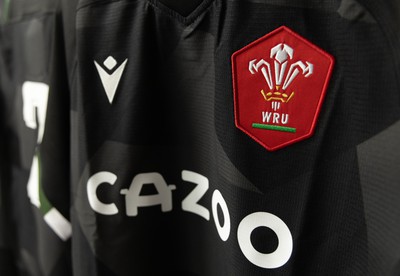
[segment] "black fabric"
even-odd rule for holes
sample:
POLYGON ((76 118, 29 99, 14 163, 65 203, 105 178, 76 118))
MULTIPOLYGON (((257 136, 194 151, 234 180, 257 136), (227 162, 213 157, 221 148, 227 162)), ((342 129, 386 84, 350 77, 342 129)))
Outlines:
MULTIPOLYGON (((388 128, 400 118, 399 89, 396 77, 398 66, 392 62, 395 55, 386 33, 399 27, 394 24, 381 26, 379 11, 370 12, 358 2, 345 4, 338 1, 308 2, 298 1, 215 1, 203 9, 199 16, 183 23, 164 9, 159 9, 147 1, 102 3, 85 1, 77 12, 77 87, 72 106, 73 153, 79 162, 73 164, 75 193, 73 223, 80 226, 93 254, 92 266, 98 266, 98 260, 118 275, 128 275, 132 270, 129 259, 142 259, 133 270, 142 275, 166 275, 186 271, 201 275, 288 275, 297 273, 307 275, 369 275, 370 256, 356 146, 388 128), (282 25, 287 26, 334 56, 336 64, 315 133, 312 138, 275 152, 268 152, 234 126, 230 55, 234 52, 282 25), (291 258, 284 266, 274 269, 263 269, 252 264, 242 254, 236 235, 241 220, 247 215, 257 211, 271 212, 283 220, 292 232, 294 248, 291 258), (210 207, 212 192, 216 189, 220 191, 229 207, 232 227, 228 241, 222 243, 212 222, 213 217, 207 222, 180 209, 181 202, 190 191, 179 176, 182 169, 198 172, 207 177, 210 184, 209 194, 204 195, 202 206, 210 207), (125 213, 125 202, 119 191, 129 186, 134 176, 143 172, 160 172, 167 182, 178 186, 173 195, 173 210, 164 214, 156 207, 139 209, 137 217, 128 217, 125 213), (90 176, 102 171, 112 172, 118 178, 113 186, 104 185, 97 192, 102 201, 116 204, 119 214, 108 216, 94 212, 84 196, 90 176), (120 65, 127 57, 128 62, 112 104, 108 102, 99 76, 93 65, 93 60, 100 64, 111 54, 120 65), (225 178, 222 171, 234 176, 239 171, 250 184, 237 177, 225 178), (161 267, 152 267, 152 261, 162 259, 166 264, 161 267), (383 97, 381 91, 392 91, 383 97)), ((270 234, 259 235, 255 243, 276 243, 270 234)), ((73 244, 79 244, 82 238, 73 236, 73 244)), ((258 250, 271 248, 260 245, 258 250)))
MULTIPOLYGON (((4 87, 5 77, 3 55, 0 55, 0 111, 1 109, 0 116, 0 275, 16 275, 17 272, 14 254, 12 249, 14 246, 14 239, 13 235, 14 227, 10 220, 10 201, 9 192, 10 188, 9 183, 9 176, 7 175, 10 171, 8 165, 6 144, 5 134, 6 136, 5 127, 5 104, 2 91, 4 87)), ((2 38, 0 34, 0 46, 2 43, 2 38)))
POLYGON ((202 2, 202 0, 159 0, 159 2, 170 8, 183 16, 186 16, 193 12, 195 8, 199 6, 202 2))
POLYGON ((400 80, 400 2, 395 0, 203 0, 180 1, 160 0, 15 0, 10 2, 9 12, 1 17, 0 48, 0 110, 1 152, 0 259, 1 275, 86 275, 90 276, 159 275, 398 275, 400 262, 398 194, 400 190, 399 167, 400 80), (313 137, 273 152, 267 150, 235 126, 231 57, 233 53, 281 26, 286 26, 334 57, 335 64, 313 137), (38 144, 39 129, 28 126, 24 119, 22 85, 27 81, 44 83, 50 86, 44 139, 38 144), (287 260, 271 268, 272 258, 256 264, 254 256, 246 256, 241 232, 248 217, 258 217, 257 224, 278 221, 280 235, 287 229, 292 237, 279 240, 276 232, 265 226, 256 227, 249 237, 252 248, 263 254, 272 253, 289 239, 293 245, 287 260), (42 196, 39 209, 28 197, 27 188, 35 155, 40 159, 42 196), (63 241, 44 217, 50 210, 57 210, 71 225, 73 234, 63 241), (112 100, 106 92, 116 92, 112 100), (229 232, 218 229, 230 225, 229 232))

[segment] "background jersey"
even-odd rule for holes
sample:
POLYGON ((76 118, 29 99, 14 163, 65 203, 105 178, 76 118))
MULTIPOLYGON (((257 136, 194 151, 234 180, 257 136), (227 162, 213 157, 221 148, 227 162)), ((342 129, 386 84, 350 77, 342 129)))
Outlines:
POLYGON ((171 1, 106 1, 80 0, 76 16, 77 65, 73 79, 71 114, 73 259, 75 275, 398 275, 400 250, 399 230, 400 155, 399 30, 399 6, 397 1, 278 1, 270 0, 202 1, 192 12, 178 11, 171 1), (314 134, 311 138, 274 152, 268 151, 235 127, 231 64, 231 54, 281 26, 286 26, 333 56, 335 65, 314 134))
MULTIPOLYGON (((16 270, 13 253, 13 244, 10 240, 13 230, 10 226, 10 211, 8 198, 10 186, 6 184, 7 182, 6 175, 9 170, 6 155, 5 122, 5 104, 3 96, 4 92, 3 93, 5 78, 5 72, 3 71, 5 67, 3 52, 0 56, 0 111, 1 109, 0 120, 0 275, 16 275, 16 270)), ((1 6, 1 10, 3 10, 3 6, 1 6)), ((1 18, 3 21, 3 16, 1 18)))
POLYGON ((62 33, 60 1, 19 1, 2 1, 3 7, 0 41, 1 53, 1 70, 2 134, 2 178, 1 182, 2 202, 4 237, 7 249, 12 249, 12 255, 9 250, 4 257, 5 268, 4 275, 71 275, 70 246, 71 226, 69 220, 69 128, 68 105, 69 99, 62 33), (10 260, 13 255, 15 270, 11 270, 10 260))

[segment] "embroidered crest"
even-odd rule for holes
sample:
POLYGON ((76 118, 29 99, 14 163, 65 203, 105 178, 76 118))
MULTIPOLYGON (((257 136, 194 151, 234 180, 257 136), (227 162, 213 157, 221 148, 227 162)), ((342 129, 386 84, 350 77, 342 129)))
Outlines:
POLYGON ((334 62, 331 56, 286 27, 283 26, 257 40, 236 52, 232 56, 232 64, 235 110, 235 125, 271 152, 309 137, 313 134, 317 119, 332 71, 334 62))

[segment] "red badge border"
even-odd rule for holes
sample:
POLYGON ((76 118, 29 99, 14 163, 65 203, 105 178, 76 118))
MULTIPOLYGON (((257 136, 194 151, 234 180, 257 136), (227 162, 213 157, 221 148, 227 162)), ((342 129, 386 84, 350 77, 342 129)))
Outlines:
POLYGON ((317 120, 322 107, 322 104, 325 97, 332 74, 335 62, 334 57, 330 54, 324 51, 305 38, 304 38, 284 25, 261 37, 242 48, 232 54, 231 59, 232 74, 232 78, 234 97, 234 110, 235 126, 242 131, 248 135, 258 143, 269 151, 275 151, 282 148, 306 139, 310 137, 314 134, 317 120), (236 79, 235 62, 236 56, 256 45, 263 42, 267 37, 271 36, 283 30, 284 30, 314 49, 319 52, 327 56, 331 61, 324 84, 314 117, 311 127, 310 132, 305 135, 289 141, 279 145, 275 147, 267 147, 264 142, 263 142, 252 134, 240 126, 238 117, 237 104, 238 91, 236 91, 237 84, 236 79))

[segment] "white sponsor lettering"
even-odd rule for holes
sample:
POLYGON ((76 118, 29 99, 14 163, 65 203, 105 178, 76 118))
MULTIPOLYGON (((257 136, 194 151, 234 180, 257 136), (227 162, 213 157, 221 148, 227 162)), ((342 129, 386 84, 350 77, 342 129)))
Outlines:
POLYGON ((270 213, 264 212, 256 212, 245 217, 239 224, 237 235, 239 245, 246 258, 252 263, 257 266, 269 269, 277 268, 283 266, 289 259, 292 253, 293 243, 291 233, 286 224, 278 217, 270 213), (255 249, 251 241, 251 234, 257 227, 266 227, 272 230, 276 235, 278 239, 278 246, 273 253, 261 253, 255 249))
POLYGON ((221 193, 217 190, 215 190, 212 197, 212 211, 216 227, 221 240, 226 241, 229 239, 231 225, 229 211, 226 203, 221 193), (220 206, 224 219, 224 225, 221 226, 220 220, 218 216, 217 207, 220 206))
MULTIPOLYGON (((277 268, 286 264, 292 254, 293 244, 292 236, 288 227, 279 217, 267 212, 256 212, 246 216, 239 224, 237 232, 237 236, 239 247, 243 254, 250 262, 259 267, 269 269, 277 268), (251 234, 257 227, 266 227, 272 230, 276 235, 278 239, 278 245, 274 252, 266 254, 256 250, 251 242, 251 234)), ((129 189, 121 189, 121 194, 125 195, 126 205, 126 215, 130 217, 139 216, 138 207, 145 207, 161 205, 161 212, 169 212, 173 210, 172 200, 173 196, 172 191, 176 189, 176 185, 168 185, 162 175, 156 172, 150 173, 141 173, 136 175, 133 179, 129 189), (157 194, 147 195, 140 194, 144 185, 154 185, 157 191, 157 194)), ((196 184, 195 188, 183 199, 181 207, 183 211, 189 212, 209 221, 210 219, 210 211, 205 207, 199 204, 199 202, 209 190, 209 180, 204 176, 195 172, 183 170, 181 174, 182 180, 196 184)), ((97 189, 102 184, 114 185, 117 179, 116 175, 110 172, 97 172, 87 181, 87 190, 89 203, 92 209, 99 214, 108 215, 114 215, 118 214, 118 210, 114 203, 105 203, 100 201, 97 196, 97 189)), ((228 206, 223 196, 219 190, 214 190, 211 200, 211 208, 215 226, 218 234, 222 241, 226 241, 229 239, 231 230, 231 220, 228 206), (220 218, 218 212, 218 207, 222 210, 220 218)))
POLYGON ((144 173, 136 175, 132 181, 129 189, 125 189, 121 190, 121 194, 125 195, 126 203, 126 212, 127 216, 138 216, 138 208, 141 207, 161 205, 162 212, 168 212, 172 210, 172 191, 177 187, 174 185, 168 185, 165 181, 163 177, 158 173, 154 172, 152 173, 144 173), (157 191, 157 194, 149 195, 141 195, 141 191, 144 185, 154 185, 157 191))
POLYGON ((89 203, 92 209, 101 214, 106 215, 113 215, 118 213, 118 209, 114 203, 107 204, 100 201, 97 196, 97 189, 101 184, 105 184, 114 185, 117 179, 116 175, 109 172, 100 172, 90 177, 87 183, 87 194, 89 203))
POLYGON ((182 202, 182 208, 184 211, 191 212, 200 216, 207 220, 211 219, 210 218, 210 213, 207 208, 197 203, 204 195, 207 191, 209 187, 209 182, 207 178, 197 173, 185 170, 182 170, 182 179, 185 181, 197 184, 197 185, 193 190, 182 202))

